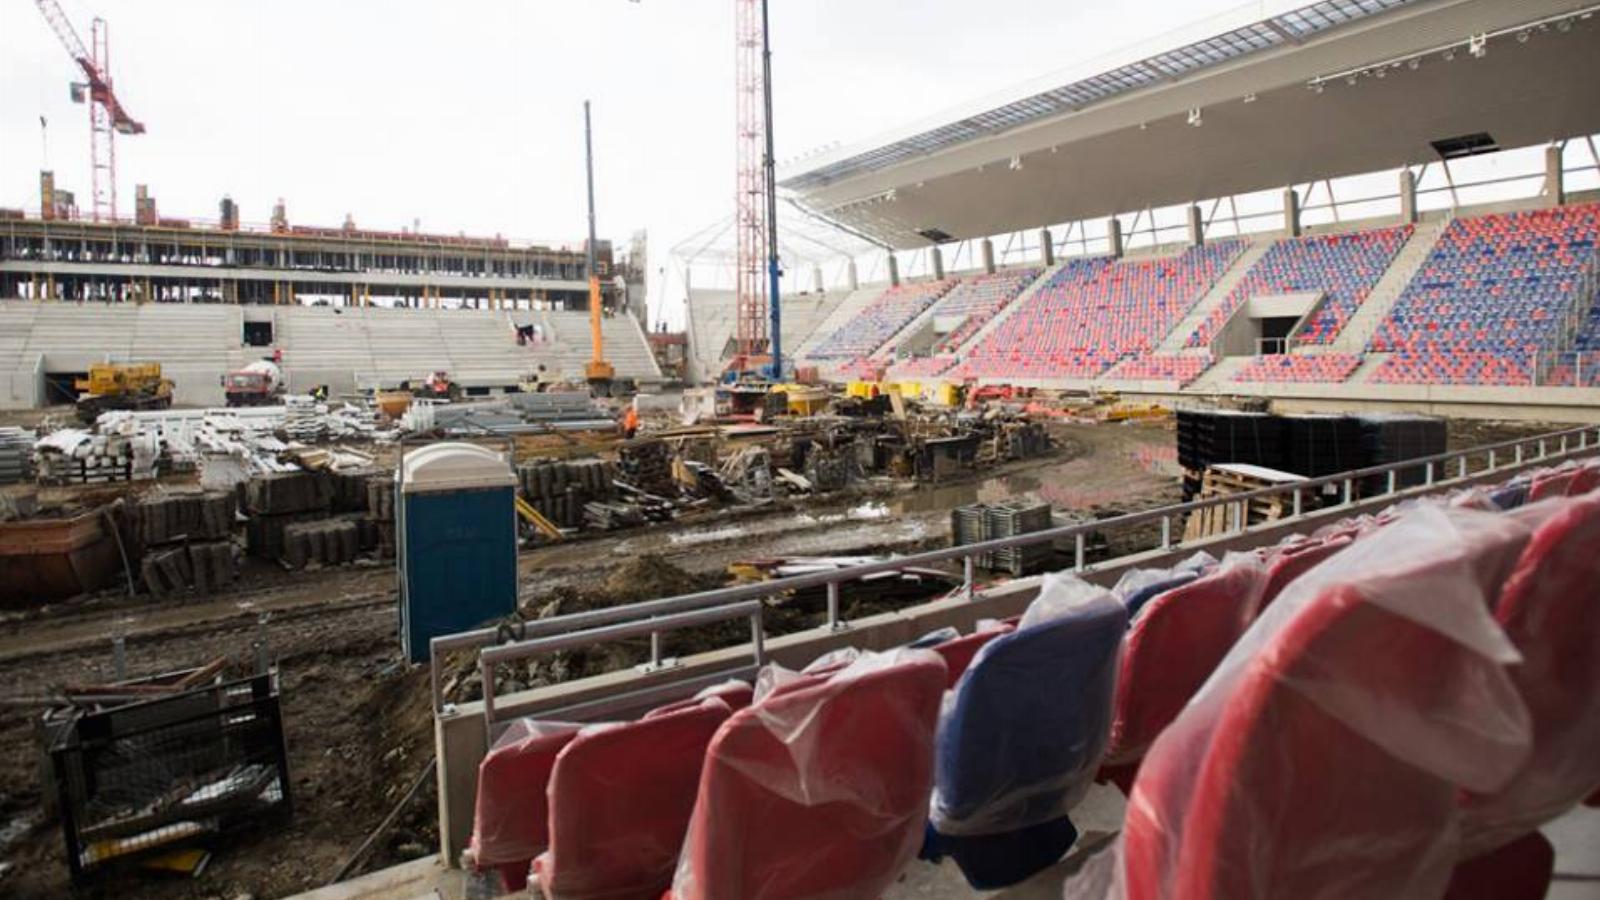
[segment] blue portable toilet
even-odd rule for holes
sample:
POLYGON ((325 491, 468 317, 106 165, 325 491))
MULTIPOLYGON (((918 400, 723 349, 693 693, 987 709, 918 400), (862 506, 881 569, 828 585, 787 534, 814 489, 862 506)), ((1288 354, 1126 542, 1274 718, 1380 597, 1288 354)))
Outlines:
POLYGON ((396 504, 397 559, 400 573, 401 640, 404 652, 412 663, 428 660, 430 638, 476 628, 487 621, 512 614, 517 607, 516 478, 504 456, 477 445, 451 442, 430 445, 405 454, 396 472, 399 500, 396 504))

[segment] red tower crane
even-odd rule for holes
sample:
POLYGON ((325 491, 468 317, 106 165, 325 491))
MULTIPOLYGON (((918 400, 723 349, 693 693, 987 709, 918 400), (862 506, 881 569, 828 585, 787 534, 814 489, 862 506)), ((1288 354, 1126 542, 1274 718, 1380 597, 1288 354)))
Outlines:
POLYGON ((768 352, 768 286, 767 269, 769 208, 764 164, 766 148, 765 70, 763 60, 763 18, 760 0, 734 0, 736 7, 737 178, 736 187, 736 356, 733 362, 739 371, 749 367, 753 359, 768 352))
POLYGON ((38 8, 67 51, 82 70, 88 81, 72 83, 72 95, 75 102, 88 102, 90 116, 92 207, 94 221, 115 221, 117 205, 116 192, 115 134, 130 135, 145 133, 145 126, 131 117, 122 106, 114 91, 110 71, 108 26, 100 16, 93 19, 91 35, 93 51, 86 47, 56 0, 35 0, 38 8))

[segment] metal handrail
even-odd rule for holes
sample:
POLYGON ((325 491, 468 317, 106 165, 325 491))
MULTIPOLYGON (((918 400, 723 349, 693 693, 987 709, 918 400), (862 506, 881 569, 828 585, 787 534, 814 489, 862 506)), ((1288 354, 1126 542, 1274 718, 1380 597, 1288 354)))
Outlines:
POLYGON ((1398 475, 1409 470, 1425 470, 1424 488, 1436 488, 1467 477, 1470 458, 1487 456, 1485 468, 1476 472, 1512 472, 1554 459, 1600 452, 1600 426, 1588 425, 1271 486, 1219 497, 1207 498, 1019 535, 903 556, 837 569, 709 590, 634 604, 527 622, 508 628, 486 628, 435 638, 430 643, 434 710, 443 710, 439 665, 443 653, 481 648, 480 655, 496 659, 519 658, 498 653, 501 640, 510 635, 518 646, 556 649, 689 626, 680 622, 678 616, 723 612, 705 608, 760 601, 772 595, 814 587, 826 587, 829 596, 827 629, 838 629, 839 586, 870 575, 959 560, 963 563, 962 597, 975 597, 974 561, 977 556, 1007 549, 1071 538, 1074 543, 1074 572, 1086 571, 1086 537, 1091 532, 1162 521, 1161 550, 1172 549, 1171 521, 1190 512, 1225 505, 1236 506, 1239 513, 1231 515, 1234 535, 1279 525, 1302 516, 1304 492, 1332 485, 1342 489, 1341 506, 1354 503, 1356 481, 1386 475, 1382 497, 1399 494, 1398 475), (1292 516, 1267 523, 1249 524, 1245 511, 1250 500, 1292 494, 1292 516), (1441 477, 1452 462, 1457 467, 1454 478, 1441 477))
POLYGON ((575 631, 483 649, 479 655, 479 668, 483 692, 483 711, 486 722, 491 726, 495 723, 495 691, 494 668, 498 664, 541 657, 561 650, 648 634, 651 639, 651 660, 649 671, 662 665, 660 637, 662 633, 742 618, 750 619, 752 655, 757 668, 764 662, 764 605, 758 600, 747 601, 631 622, 575 631))

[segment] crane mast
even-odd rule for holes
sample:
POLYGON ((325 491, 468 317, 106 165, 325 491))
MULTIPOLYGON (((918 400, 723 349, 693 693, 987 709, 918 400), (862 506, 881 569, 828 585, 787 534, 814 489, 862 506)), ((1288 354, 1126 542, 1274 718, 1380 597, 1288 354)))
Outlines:
POLYGON ((90 122, 92 211, 94 221, 115 221, 117 205, 115 141, 116 134, 132 135, 145 133, 145 126, 126 112, 114 91, 110 70, 109 27, 103 18, 95 17, 91 29, 92 50, 86 46, 56 0, 36 0, 36 5, 58 39, 83 72, 86 82, 73 84, 73 99, 78 102, 88 102, 90 122))

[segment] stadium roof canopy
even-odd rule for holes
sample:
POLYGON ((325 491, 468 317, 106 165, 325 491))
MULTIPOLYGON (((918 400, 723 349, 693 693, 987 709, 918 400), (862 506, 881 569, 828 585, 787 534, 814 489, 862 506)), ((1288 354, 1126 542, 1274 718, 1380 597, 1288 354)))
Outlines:
POLYGON ((779 185, 806 207, 896 248, 910 248, 1411 165, 1600 132, 1600 3, 1593 0, 1259 0, 1230 13, 853 146, 839 147, 783 167, 779 185))

